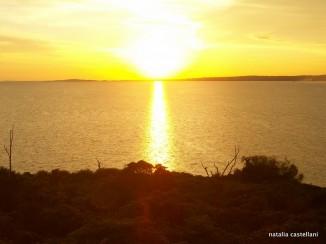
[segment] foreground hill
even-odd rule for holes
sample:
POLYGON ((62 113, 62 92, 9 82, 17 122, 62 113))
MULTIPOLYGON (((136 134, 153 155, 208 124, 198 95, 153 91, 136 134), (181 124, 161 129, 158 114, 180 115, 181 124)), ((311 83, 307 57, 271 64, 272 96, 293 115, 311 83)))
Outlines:
POLYGON ((58 170, 47 172, 42 171, 35 174, 23 174, 11 173, 5 169, 0 169, 0 243, 130 243, 184 243, 265 243, 290 241, 290 243, 326 243, 326 189, 300 183, 302 176, 298 174, 297 168, 287 162, 280 162, 264 156, 244 157, 244 168, 222 177, 218 171, 210 177, 196 176, 184 173, 170 172, 160 165, 154 166, 143 161, 128 164, 125 169, 100 169, 95 172, 86 170, 74 173, 58 170), (269 237, 270 233, 281 236, 293 234, 302 236, 318 232, 318 237, 269 237))

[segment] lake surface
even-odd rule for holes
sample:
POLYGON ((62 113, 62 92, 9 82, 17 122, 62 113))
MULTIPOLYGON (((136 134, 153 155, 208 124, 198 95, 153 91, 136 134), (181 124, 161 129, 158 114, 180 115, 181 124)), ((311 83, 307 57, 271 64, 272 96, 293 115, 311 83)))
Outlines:
MULTIPOLYGON (((233 157, 234 145, 240 146, 240 155, 251 155, 262 154, 276 156, 282 159, 286 157, 295 163, 305 175, 305 182, 326 186, 326 83, 291 82, 104 82, 19 82, 15 83, 0 83, 0 144, 8 144, 9 130, 14 123, 15 135, 13 164, 14 170, 33 172, 58 168, 74 171, 87 168, 97 169, 97 158, 106 167, 121 167, 132 161, 144 160, 165 164, 169 169, 197 174, 205 174, 200 162, 214 169, 213 161, 221 168, 233 157)), ((7 166, 6 154, 3 149, 0 153, 0 166, 7 166)))

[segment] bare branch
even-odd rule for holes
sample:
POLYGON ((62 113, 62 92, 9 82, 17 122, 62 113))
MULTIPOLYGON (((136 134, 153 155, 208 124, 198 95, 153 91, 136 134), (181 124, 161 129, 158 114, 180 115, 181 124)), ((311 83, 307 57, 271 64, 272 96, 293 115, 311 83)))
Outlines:
POLYGON ((227 169, 234 160, 234 157, 232 160, 228 162, 224 169, 222 173, 222 177, 223 176, 227 169))
MULTIPOLYGON (((232 163, 234 163, 237 159, 239 152, 239 151, 237 147, 238 146, 235 146, 235 150, 234 154, 235 154, 231 161, 228 162, 222 173, 222 177, 224 175, 226 171, 232 163)), ((230 167, 232 168, 235 166, 231 167, 233 166, 230 167)))
POLYGON ((13 149, 14 133, 14 127, 13 125, 11 130, 10 128, 9 135, 9 150, 8 148, 5 144, 4 147, 4 149, 8 156, 9 168, 9 173, 11 176, 12 168, 12 155, 13 149))
POLYGON ((220 174, 219 171, 218 167, 217 167, 215 162, 214 161, 214 166, 216 170, 216 175, 219 175, 220 174))
POLYGON ((214 163, 214 167, 217 171, 218 170, 218 166, 217 168, 215 161, 214 163))
POLYGON ((231 174, 233 169, 237 163, 237 161, 240 150, 238 146, 235 146, 235 159, 233 164, 232 164, 228 173, 228 175, 231 174))
POLYGON ((98 170, 99 168, 100 170, 102 165, 100 160, 96 158, 98 166, 98 170))
POLYGON ((201 164, 205 171, 208 177, 210 177, 208 170, 208 167, 205 167, 203 163, 201 161, 201 164))

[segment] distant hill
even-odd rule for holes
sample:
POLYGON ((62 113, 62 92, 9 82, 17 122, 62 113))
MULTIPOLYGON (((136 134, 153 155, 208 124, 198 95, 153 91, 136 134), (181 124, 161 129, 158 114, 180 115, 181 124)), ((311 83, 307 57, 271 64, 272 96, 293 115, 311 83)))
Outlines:
MULTIPOLYGON (((326 81, 326 74, 324 75, 307 75, 285 76, 260 76, 256 75, 240 76, 235 76, 215 77, 197 77, 193 78, 163 79, 169 81, 326 81)), ((111 82, 121 81, 125 82, 140 81, 150 81, 155 79, 145 79, 139 80, 141 79, 133 80, 128 79, 102 80, 80 79, 75 79, 52 80, 45 80, 45 82, 90 82, 88 81, 104 82, 113 81, 111 82)), ((23 82, 21 81, 15 81, 0 81, 1 82, 23 82)), ((32 81, 25 81, 28 82, 34 82, 32 81)), ((37 81, 40 82, 42 81, 37 81)))
MULTIPOLYGON (((163 80, 178 81, 326 81, 326 75, 307 75, 285 76, 263 76, 252 75, 248 76, 238 76, 216 77, 198 77, 194 78, 172 79, 165 79, 163 80)), ((95 80, 75 79, 69 79, 65 80, 60 80, 58 81, 67 82, 73 82, 94 81, 106 81, 104 80, 95 80)), ((122 79, 120 80, 105 80, 108 81, 145 81, 145 79, 143 80, 130 80, 122 79)))
POLYGON ((307 75, 287 76, 257 76, 253 75, 251 76, 241 76, 221 77, 204 77, 194 78, 184 79, 182 80, 202 81, 326 81, 326 75, 307 75))

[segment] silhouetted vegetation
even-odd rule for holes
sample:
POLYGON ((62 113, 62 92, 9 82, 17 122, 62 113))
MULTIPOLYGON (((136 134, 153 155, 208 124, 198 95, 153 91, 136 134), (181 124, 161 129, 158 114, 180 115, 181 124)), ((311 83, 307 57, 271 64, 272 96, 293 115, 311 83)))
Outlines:
POLYGON ((12 170, 12 159, 13 147, 14 133, 14 129, 12 128, 9 133, 9 150, 8 148, 5 144, 4 147, 4 149, 8 157, 9 167, 9 174, 11 174, 12 170))
MULTIPOLYGON (((289 162, 263 156, 243 157, 244 167, 226 175, 217 174, 212 177, 195 176, 186 173, 170 172, 162 165, 152 165, 144 161, 130 163, 122 170, 99 167, 95 172, 87 170, 71 173, 61 170, 54 170, 50 172, 41 171, 35 174, 26 173, 22 174, 13 172, 10 177, 9 170, 0 167, 0 243, 65 243, 69 244, 80 243, 152 243, 156 244, 167 243, 271 243, 268 232, 319 232, 319 238, 309 239, 294 239, 295 243, 302 241, 309 243, 326 243, 326 189, 319 187, 300 183, 301 177, 296 167, 289 162)), ((285 239, 276 239, 281 243, 285 239)))
POLYGON ((292 164, 287 160, 281 161, 276 159, 276 158, 264 156, 254 156, 250 157, 243 157, 244 165, 243 169, 235 171, 235 175, 251 181, 259 182, 280 180, 295 181, 301 182, 303 179, 303 175, 298 173, 298 170, 296 166, 292 164))

